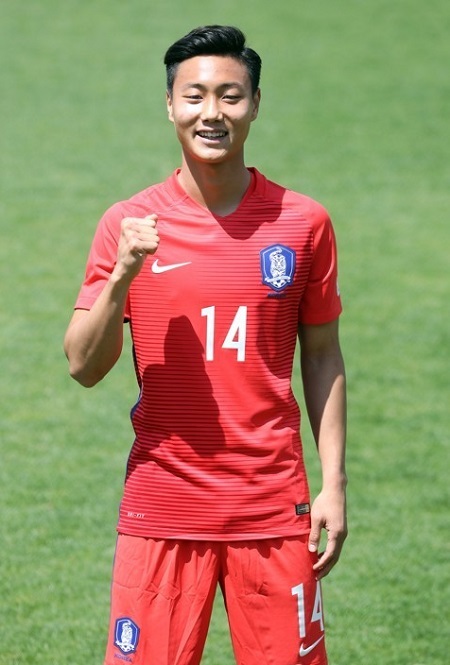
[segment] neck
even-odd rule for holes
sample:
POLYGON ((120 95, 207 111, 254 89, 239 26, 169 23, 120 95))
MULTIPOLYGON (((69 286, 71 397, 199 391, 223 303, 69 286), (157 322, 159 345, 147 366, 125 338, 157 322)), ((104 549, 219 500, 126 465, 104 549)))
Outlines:
POLYGON ((189 196, 198 203, 207 208, 213 213, 221 216, 225 216, 235 211, 239 205, 251 181, 251 176, 243 161, 237 163, 208 164, 189 161, 183 156, 182 166, 179 175, 180 184, 189 196))

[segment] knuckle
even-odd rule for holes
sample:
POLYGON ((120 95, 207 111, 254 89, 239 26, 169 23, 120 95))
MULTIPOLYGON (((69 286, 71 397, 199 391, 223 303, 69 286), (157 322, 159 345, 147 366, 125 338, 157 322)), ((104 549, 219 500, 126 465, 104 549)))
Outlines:
POLYGON ((124 235, 125 235, 129 234, 132 230, 133 226, 133 219, 131 218, 124 218, 121 223, 121 230, 124 235))

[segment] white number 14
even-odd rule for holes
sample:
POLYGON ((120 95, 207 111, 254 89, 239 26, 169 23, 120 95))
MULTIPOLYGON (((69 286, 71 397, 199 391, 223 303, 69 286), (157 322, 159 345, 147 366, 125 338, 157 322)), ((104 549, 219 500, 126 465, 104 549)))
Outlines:
MULTIPOLYGON (((241 362, 245 361, 246 351, 246 338, 247 310, 247 306, 240 306, 237 311, 224 340, 222 344, 222 348, 227 349, 233 349, 237 351, 237 360, 241 362)), ((206 361, 214 361, 215 333, 215 306, 201 309, 201 315, 206 318, 206 361)))
MULTIPOLYGON (((297 596, 298 610, 299 632, 301 638, 306 637, 306 627, 307 625, 305 613, 304 584, 299 584, 291 589, 292 595, 297 596)), ((315 599, 311 619, 311 623, 317 621, 320 623, 320 627, 323 632, 324 628, 321 591, 320 583, 317 581, 315 599)))

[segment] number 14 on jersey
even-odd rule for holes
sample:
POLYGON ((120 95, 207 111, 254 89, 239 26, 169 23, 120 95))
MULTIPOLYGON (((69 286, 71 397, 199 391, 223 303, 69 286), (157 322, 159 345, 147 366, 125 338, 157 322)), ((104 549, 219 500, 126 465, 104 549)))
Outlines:
MULTIPOLYGON (((235 350, 237 354, 237 362, 244 362, 246 357, 247 308, 247 306, 242 305, 238 308, 229 328, 224 340, 221 344, 221 348, 235 350)), ((201 315, 206 318, 206 334, 205 353, 206 361, 213 361, 214 357, 216 330, 216 306, 210 306, 201 310, 201 315)))

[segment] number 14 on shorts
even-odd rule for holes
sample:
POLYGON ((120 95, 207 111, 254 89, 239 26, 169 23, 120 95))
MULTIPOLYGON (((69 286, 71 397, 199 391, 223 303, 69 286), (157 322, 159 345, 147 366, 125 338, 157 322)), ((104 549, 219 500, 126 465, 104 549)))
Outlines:
POLYGON ((312 612, 310 617, 306 615, 304 583, 302 583, 296 586, 291 589, 292 595, 297 597, 298 618, 300 642, 299 656, 304 657, 313 650, 324 638, 324 627, 322 601, 321 587, 319 582, 317 582, 312 612), (307 627, 316 622, 319 623, 322 634, 319 638, 311 643, 303 641, 307 635, 307 627))

